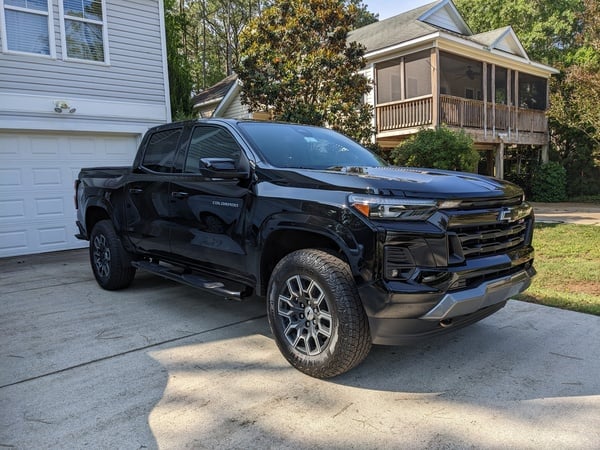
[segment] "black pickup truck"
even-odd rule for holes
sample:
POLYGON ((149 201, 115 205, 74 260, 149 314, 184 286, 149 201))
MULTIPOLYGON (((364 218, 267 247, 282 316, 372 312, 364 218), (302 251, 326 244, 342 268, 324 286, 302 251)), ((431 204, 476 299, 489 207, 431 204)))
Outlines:
POLYGON ((292 365, 304 373, 321 378, 336 376, 361 363, 373 344, 399 345, 452 330, 478 321, 503 307, 507 299, 527 289, 534 274, 532 239, 534 216, 520 188, 507 182, 475 174, 388 166, 372 153, 345 137, 328 129, 280 123, 213 119, 174 123, 149 129, 142 141, 132 167, 83 168, 75 184, 79 238, 89 240, 91 265, 98 284, 105 289, 123 289, 131 283, 137 270, 143 270, 236 300, 252 295, 265 296, 270 326, 281 352, 292 365))

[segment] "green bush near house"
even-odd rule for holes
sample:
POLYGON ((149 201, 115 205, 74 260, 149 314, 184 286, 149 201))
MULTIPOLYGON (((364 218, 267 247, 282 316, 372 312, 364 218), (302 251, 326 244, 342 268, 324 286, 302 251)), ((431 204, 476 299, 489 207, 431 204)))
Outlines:
POLYGON ((391 151, 388 158, 393 164, 403 166, 434 168, 439 169, 475 172, 480 156, 473 146, 473 141, 464 131, 454 132, 446 127, 440 127, 436 129, 423 129, 391 151))
POLYGON ((565 168, 559 163, 551 161, 539 167, 535 171, 532 178, 532 192, 534 201, 543 202, 559 202, 567 200, 566 183, 567 185, 567 177, 565 168))

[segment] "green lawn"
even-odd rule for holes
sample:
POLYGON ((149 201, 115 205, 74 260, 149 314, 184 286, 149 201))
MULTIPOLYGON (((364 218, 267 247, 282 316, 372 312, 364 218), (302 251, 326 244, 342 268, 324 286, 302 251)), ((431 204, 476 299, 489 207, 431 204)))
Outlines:
POLYGON ((594 226, 563 224, 537 224, 533 243, 536 251, 535 262, 535 267, 538 273, 529 289, 517 297, 518 299, 540 304, 593 314, 600 315, 600 227, 594 226))

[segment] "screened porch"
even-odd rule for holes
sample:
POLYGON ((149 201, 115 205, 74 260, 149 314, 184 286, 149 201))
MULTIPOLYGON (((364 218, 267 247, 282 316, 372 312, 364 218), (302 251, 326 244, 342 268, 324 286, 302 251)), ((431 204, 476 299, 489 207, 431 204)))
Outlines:
POLYGON ((499 134, 506 142, 521 144, 543 144, 547 138, 547 79, 530 74, 434 49, 409 55, 376 65, 376 121, 378 137, 383 138, 414 133, 417 128, 445 124, 450 127, 463 128, 475 137, 476 143, 497 142, 499 134))

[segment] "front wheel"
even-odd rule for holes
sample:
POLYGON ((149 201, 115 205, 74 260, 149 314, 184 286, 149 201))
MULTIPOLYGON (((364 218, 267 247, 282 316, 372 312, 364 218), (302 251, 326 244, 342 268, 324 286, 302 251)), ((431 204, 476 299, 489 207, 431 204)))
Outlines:
POLYGON ((106 290, 116 290, 125 288, 129 286, 133 280, 136 270, 131 264, 131 260, 129 255, 123 247, 110 220, 100 220, 93 228, 90 238, 90 262, 95 277, 99 285, 106 290))
POLYGON ((268 288, 268 312, 269 322, 278 347, 290 364, 302 372, 317 378, 329 378, 343 373, 358 365, 367 355, 371 346, 371 341, 367 318, 361 303, 349 266, 342 260, 326 252, 313 249, 295 251, 283 258, 274 269, 268 288))

